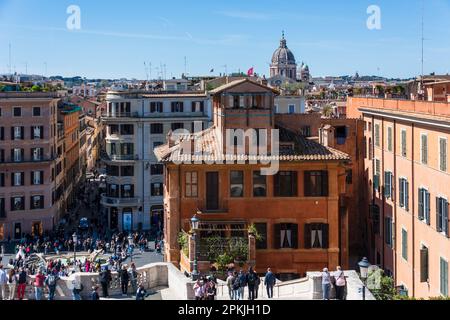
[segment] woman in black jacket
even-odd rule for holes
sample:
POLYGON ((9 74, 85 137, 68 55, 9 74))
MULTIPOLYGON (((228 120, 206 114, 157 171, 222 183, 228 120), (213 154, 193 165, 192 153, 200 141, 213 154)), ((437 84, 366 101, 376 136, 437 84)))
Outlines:
POLYGON ((123 296, 127 296, 128 291, 129 279, 129 275, 126 266, 124 265, 121 270, 120 272, 120 276, 122 292, 123 296))

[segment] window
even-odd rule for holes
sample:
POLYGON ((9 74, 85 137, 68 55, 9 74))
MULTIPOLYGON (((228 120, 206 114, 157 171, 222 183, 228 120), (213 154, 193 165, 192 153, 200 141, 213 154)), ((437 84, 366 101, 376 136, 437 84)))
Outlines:
POLYGON ((11 173, 11 185, 15 187, 22 186, 24 186, 24 173, 22 172, 11 173))
POLYGON ((11 200, 11 211, 21 211, 25 210, 25 197, 12 197, 11 200))
POLYGON ((172 123, 171 127, 172 131, 175 131, 180 129, 184 129, 184 123, 172 123))
POLYGON ((32 148, 31 150, 32 160, 35 161, 41 161, 43 158, 43 148, 32 148))
POLYGON ((186 197, 190 198, 194 198, 198 197, 198 173, 196 172, 186 172, 185 175, 186 180, 185 189, 185 193, 186 197))
POLYGON ((445 199, 441 197, 437 197, 436 200, 436 206, 437 210, 436 219, 437 223, 436 227, 438 232, 444 233, 447 237, 450 237, 449 231, 448 220, 448 201, 445 199))
POLYGON ((230 197, 235 198, 239 198, 244 196, 244 172, 242 171, 231 171, 230 174, 230 197))
POLYGON ((304 176, 304 181, 305 197, 327 197, 329 193, 328 188, 328 171, 305 171, 304 176))
POLYGON ((428 138, 426 134, 422 134, 421 137, 421 163, 426 165, 427 163, 428 165, 428 138))
POLYGON ((108 176, 117 177, 119 176, 120 168, 119 166, 115 166, 107 165, 106 168, 106 172, 108 176))
POLYGON ((0 127, 0 141, 4 141, 5 140, 4 127, 0 127))
POLYGON ((206 175, 206 204, 207 210, 218 210, 219 208, 219 176, 218 172, 207 172, 206 175))
POLYGON ((172 112, 181 112, 179 113, 184 112, 184 106, 183 102, 172 102, 171 107, 172 105, 172 112))
POLYGON ((446 172, 447 170, 447 139, 443 138, 440 138, 439 141, 439 166, 440 170, 446 172))
POLYGON ((303 126, 301 129, 301 134, 305 137, 311 137, 311 126, 303 126))
POLYGON ((134 126, 132 125, 121 125, 121 135, 133 135, 134 133, 134 126))
POLYGON ((194 112, 203 113, 204 111, 204 102, 202 101, 198 102, 192 102, 192 112, 194 112))
POLYGON ((378 159, 374 159, 374 169, 373 186, 375 191, 379 191, 380 187, 381 168, 380 160, 378 159))
POLYGON ((399 197, 400 207, 406 209, 404 210, 409 211, 409 182, 404 178, 400 178, 399 181, 399 197))
POLYGON ((369 138, 368 149, 369 160, 372 160, 373 158, 373 147, 372 140, 373 139, 369 138))
POLYGON ((30 208, 31 210, 44 209, 44 197, 42 196, 32 196, 30 200, 30 208))
POLYGON ((110 125, 109 127, 110 135, 115 135, 119 134, 119 125, 110 125))
POLYGON ((295 105, 289 105, 289 114, 294 114, 295 112, 295 105))
POLYGON ((24 127, 13 127, 12 126, 11 131, 12 140, 23 140, 24 138, 24 127))
POLYGON ((448 261, 442 258, 440 258, 440 293, 445 297, 449 296, 448 295, 448 261))
POLYGON ((404 229, 402 229, 402 256, 404 260, 408 261, 408 234, 406 230, 404 229))
POLYGON ((393 129, 392 127, 388 127, 387 130, 387 148, 389 152, 392 152, 393 150, 393 129))
POLYGON ((393 176, 392 172, 385 172, 384 182, 385 184, 384 190, 385 192, 385 196, 387 199, 391 199, 393 194, 393 176))
POLYGON ((153 146, 154 149, 164 144, 163 142, 155 142, 154 141, 153 146))
POLYGON ((401 132, 401 153, 402 157, 407 157, 407 134, 406 130, 403 129, 401 132))
POLYGON ((132 156, 134 153, 134 144, 132 143, 125 143, 121 144, 121 154, 124 156, 132 156))
POLYGON ((163 111, 163 102, 151 102, 150 105, 150 112, 153 113, 162 113, 163 111))
POLYGON ((298 224, 276 224, 275 227, 275 249, 298 249, 298 224))
POLYGON ((114 184, 108 184, 107 187, 107 194, 109 197, 118 198, 119 198, 119 186, 114 184))
POLYGON ((163 175, 164 167, 162 164, 153 164, 155 165, 151 165, 151 175, 163 175))
POLYGON ((43 138, 44 127, 42 126, 35 126, 31 127, 31 139, 43 139, 44 137, 43 138))
POLYGON ((268 248, 267 241, 267 224, 265 223, 254 223, 255 227, 260 237, 259 239, 256 239, 256 249, 259 250, 264 250, 268 248))
POLYGON ((5 173, 0 173, 0 187, 5 187, 5 173))
POLYGON ((5 201, 5 199, 4 198, 0 198, 0 218, 6 218, 5 201))
POLYGON ((274 197, 298 197, 297 171, 281 171, 276 175, 274 177, 274 197))
POLYGON ((262 175, 260 171, 254 171, 253 174, 253 196, 256 197, 266 197, 267 195, 267 177, 263 175, 262 175))
POLYGON ((329 224, 322 224, 316 223, 318 224, 305 224, 305 249, 329 249, 329 224))
POLYGON ((427 189, 421 188, 419 189, 418 198, 418 214, 419 220, 423 221, 430 225, 430 194, 427 189))
POLYGON ((14 107, 13 110, 13 116, 16 117, 21 117, 22 115, 22 111, 21 107, 14 107))
POLYGON ((134 166, 122 166, 121 169, 121 176, 124 177, 133 177, 134 175, 134 166))
POLYGON ((39 107, 33 107, 33 116, 36 117, 40 117, 41 115, 41 108, 39 107))
POLYGON ((163 134, 163 124, 151 124, 151 134, 163 134))
POLYGON ((370 207, 370 211, 372 219, 372 225, 373 233, 377 235, 381 234, 380 233, 380 207, 377 205, 371 205, 370 207))
POLYGON ((386 217, 385 220, 385 241, 386 245, 387 245, 392 248, 393 244, 393 235, 392 230, 393 232, 392 218, 390 217, 386 217))
POLYGON ((122 185, 121 188, 121 198, 133 198, 134 196, 134 185, 126 184, 128 185, 122 185))
POLYGON ((427 246, 426 248, 424 245, 420 251, 420 283, 424 283, 429 281, 429 254, 427 246))
POLYGON ((163 184, 161 183, 152 183, 151 186, 151 196, 154 197, 158 197, 163 196, 163 184))
POLYGON ((32 171, 31 174, 31 184, 34 185, 43 185, 44 183, 44 171, 32 171))
POLYGON ((375 145, 376 147, 380 147, 380 128, 379 124, 375 124, 374 129, 374 133, 375 145))
POLYGON ((16 148, 17 149, 12 149, 11 152, 12 153, 11 157, 14 162, 22 162, 24 158, 24 151, 25 150, 16 148))

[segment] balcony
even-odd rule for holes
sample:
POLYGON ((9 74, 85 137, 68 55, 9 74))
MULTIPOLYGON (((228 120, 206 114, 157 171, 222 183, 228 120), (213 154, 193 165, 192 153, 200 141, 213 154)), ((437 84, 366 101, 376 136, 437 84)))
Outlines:
POLYGON ((104 161, 138 161, 139 159, 139 155, 110 155, 103 151, 101 154, 101 159, 104 161))
POLYGON ((128 206, 140 206, 141 204, 141 199, 139 198, 120 198, 110 197, 105 194, 101 194, 101 204, 105 206, 115 206, 119 207, 128 206))
POLYGON ((149 113, 143 113, 135 112, 133 113, 103 113, 102 118, 107 120, 110 119, 121 119, 126 118, 131 119, 149 119, 156 118, 154 119, 165 118, 191 118, 208 117, 204 112, 164 112, 160 113, 156 112, 152 113, 148 112, 149 113))

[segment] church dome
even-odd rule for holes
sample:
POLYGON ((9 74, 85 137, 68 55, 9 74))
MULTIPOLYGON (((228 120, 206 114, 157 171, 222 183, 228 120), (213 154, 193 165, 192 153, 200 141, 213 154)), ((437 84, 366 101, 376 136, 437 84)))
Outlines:
POLYGON ((285 38, 284 37, 284 33, 280 42, 280 46, 274 53, 272 59, 272 63, 273 65, 282 64, 291 65, 295 65, 296 63, 295 57, 291 50, 287 47, 287 43, 285 38))

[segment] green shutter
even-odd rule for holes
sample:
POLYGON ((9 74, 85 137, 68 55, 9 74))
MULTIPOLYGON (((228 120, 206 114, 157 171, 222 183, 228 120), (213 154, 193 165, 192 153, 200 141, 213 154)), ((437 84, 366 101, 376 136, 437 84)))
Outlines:
POLYGON ((405 201, 404 192, 404 187, 403 180, 401 177, 399 180, 399 193, 400 203, 400 207, 404 207, 405 206, 404 199, 405 201))
POLYGON ((418 214, 419 220, 423 221, 425 217, 424 208, 424 200, 425 190, 423 189, 419 189, 418 196, 418 214))
POLYGON ((442 295, 446 297, 447 295, 448 297, 448 262, 441 258, 440 263, 440 290, 442 295))
POLYGON ((402 230, 402 257, 406 260, 408 260, 408 247, 407 243, 408 243, 407 231, 403 229, 402 230))
POLYGON ((406 211, 409 211, 409 182, 405 180, 405 191, 404 189, 405 195, 405 207, 406 211))
POLYGON ((420 251, 420 278, 421 283, 423 283, 428 282, 429 276, 429 271, 428 252, 428 248, 422 248, 420 251))
POLYGON ((430 212, 431 212, 430 203, 430 194, 427 190, 425 193, 425 202, 426 208, 425 217, 428 225, 431 225, 430 212))

